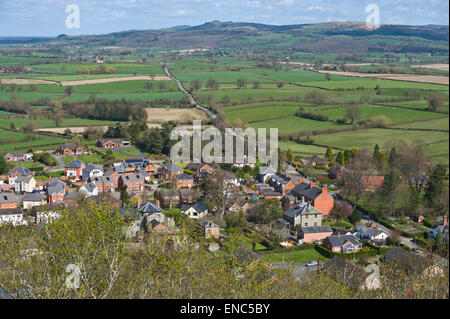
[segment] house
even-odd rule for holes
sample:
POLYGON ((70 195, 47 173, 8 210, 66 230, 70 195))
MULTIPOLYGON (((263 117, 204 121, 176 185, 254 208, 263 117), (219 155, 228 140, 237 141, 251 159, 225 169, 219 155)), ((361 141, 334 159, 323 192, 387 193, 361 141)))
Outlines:
POLYGON ((201 194, 197 191, 195 191, 188 189, 181 189, 179 190, 180 202, 185 203, 192 203, 199 198, 201 194))
POLYGON ((14 192, 14 187, 8 184, 5 184, 1 182, 0 185, 0 193, 7 192, 14 192))
POLYGON ((224 172, 224 175, 223 173, 222 178, 224 186, 228 185, 232 185, 236 187, 237 187, 240 185, 237 177, 232 174, 228 173, 229 172, 224 172))
POLYGON ((295 196, 301 201, 310 203, 316 208, 320 211, 326 216, 330 214, 334 206, 334 200, 332 196, 328 192, 327 187, 318 188, 314 182, 310 183, 301 182, 288 193, 295 196))
POLYGON ((293 206, 298 202, 296 197, 292 195, 287 195, 281 199, 283 200, 281 201, 283 210, 286 210, 293 206))
POLYGON ((79 192, 86 195, 87 197, 96 196, 99 194, 99 190, 97 186, 94 182, 89 182, 80 187, 79 192))
POLYGON ((36 206, 41 206, 45 204, 45 193, 25 193, 22 201, 24 210, 25 209, 31 209, 36 206))
POLYGON ((370 190, 374 190, 381 189, 382 186, 384 182, 384 176, 363 176, 362 179, 365 186, 365 189, 370 190))
POLYGON ((112 192, 114 192, 115 191, 114 182, 113 178, 110 176, 100 176, 96 177, 90 178, 90 181, 96 184, 96 185, 98 189, 99 193, 112 192))
POLYGON ((63 202, 64 197, 66 193, 66 184, 63 182, 59 180, 55 179, 48 181, 45 188, 46 188, 47 198, 48 203, 59 203, 63 202))
POLYGON ((347 235, 341 236, 330 236, 324 239, 322 245, 333 252, 340 253, 350 253, 357 252, 362 249, 362 245, 355 236, 351 235, 347 235))
POLYGON ((312 157, 301 159, 301 161, 302 165, 306 166, 310 166, 319 168, 328 168, 328 159, 318 157, 317 155, 313 155, 312 157))
POLYGON ((107 170, 103 175, 103 177, 108 177, 112 180, 114 189, 119 187, 119 179, 121 175, 117 172, 112 170, 107 170))
MULTIPOLYGON (((0 224, 3 224, 12 223, 12 225, 17 226, 22 225, 26 225, 26 223, 23 218, 23 212, 21 208, 12 208, 0 209, 0 224)), ((1 198, 0 200, 0 206, 1 204, 1 198)))
POLYGON ((160 212, 156 212, 151 214, 146 214, 143 219, 141 224, 145 232, 149 232, 150 230, 157 231, 173 230, 175 227, 175 223, 173 219, 168 217, 162 213, 160 212))
POLYGON ((158 171, 158 178, 166 180, 169 180, 182 174, 183 170, 179 167, 171 162, 169 162, 159 168, 158 171))
POLYGON ((275 170, 270 166, 263 166, 259 168, 258 179, 261 183, 265 183, 267 179, 275 175, 276 174, 276 170, 275 170))
POLYGON ((104 171, 102 165, 95 165, 91 163, 88 163, 82 170, 82 179, 83 181, 87 181, 92 178, 96 177, 103 176, 104 171))
POLYGON ((444 270, 439 266, 433 263, 431 260, 416 254, 414 254, 399 247, 393 247, 393 248, 384 253, 384 257, 383 258, 386 263, 403 271, 409 274, 416 273, 420 274, 424 277, 433 277, 438 276, 440 277, 444 275, 444 270))
POLYGON ((335 164, 331 166, 329 170, 329 178, 332 179, 341 179, 343 176, 344 170, 344 166, 337 164, 335 164))
POLYGON ((183 188, 187 188, 191 189, 194 185, 194 177, 195 176, 184 173, 183 173, 177 177, 176 185, 177 189, 183 188))
POLYGON ((336 229, 334 230, 333 231, 332 236, 339 236, 348 235, 352 235, 352 233, 346 230, 340 229, 336 229))
POLYGON ((385 241, 389 236, 389 235, 381 230, 377 229, 361 227, 362 226, 357 226, 355 230, 357 231, 353 234, 353 235, 359 239, 366 239, 372 241, 381 243, 385 241))
POLYGON ((321 226, 322 222, 322 213, 317 209, 308 203, 300 203, 293 206, 284 212, 283 217, 286 220, 290 223, 292 228, 297 226, 304 227, 317 226, 321 226))
POLYGON ((24 166, 16 166, 7 173, 7 179, 9 184, 12 185, 14 184, 14 180, 18 177, 28 177, 33 176, 33 173, 29 170, 28 169, 23 167, 24 166))
POLYGON ((439 233, 441 237, 444 242, 448 241, 449 237, 448 236, 449 231, 449 227, 447 223, 447 215, 445 215, 443 219, 442 223, 433 225, 430 229, 428 234, 428 238, 431 238, 436 239, 439 235, 439 233))
POLYGON ((53 219, 57 219, 61 218, 62 214, 61 211, 63 210, 63 206, 60 204, 49 204, 51 205, 37 207, 33 207, 31 214, 35 219, 35 223, 36 225, 41 224, 47 224, 53 220, 53 219))
POLYGON ((185 170, 188 170, 196 173, 196 175, 201 176, 206 173, 208 174, 212 174, 214 173, 214 169, 208 164, 202 163, 197 163, 191 162, 185 166, 185 170))
POLYGON ((85 151, 84 147, 79 146, 74 143, 70 142, 67 142, 62 144, 55 149, 55 154, 59 156, 82 155, 85 151))
POLYGON ((36 186, 36 181, 33 176, 18 176, 11 185, 15 187, 14 188, 15 192, 21 192, 19 193, 25 192, 29 192, 29 193, 33 192, 36 186))
POLYGON ((348 286, 352 289, 358 290, 362 288, 365 283, 366 278, 369 274, 367 272, 352 264, 340 258, 335 256, 326 263, 321 267, 320 272, 321 272, 329 276, 334 280, 348 286))
POLYGON ((125 172, 145 171, 148 172, 155 173, 156 169, 154 163, 153 164, 150 160, 143 158, 137 158, 135 159, 125 159, 122 161, 124 173, 125 172))
POLYGON ((282 194, 278 192, 274 192, 273 190, 269 189, 263 189, 262 188, 261 193, 262 198, 267 199, 274 199, 281 200, 282 198, 282 194))
POLYGON ((123 140, 118 138, 108 138, 106 139, 101 139, 97 141, 96 146, 100 148, 108 149, 112 149, 125 146, 125 145, 129 145, 129 142, 123 140))
POLYGON ((178 205, 180 202, 180 192, 169 189, 158 189, 155 194, 155 197, 160 201, 161 205, 167 207, 173 205, 178 205))
POLYGON ((83 173, 83 169, 85 168, 85 164, 75 157, 71 162, 65 165, 64 171, 64 175, 67 179, 75 181, 80 180, 82 179, 83 173))
POLYGON ((321 241, 328 237, 332 235, 333 231, 331 227, 329 226, 310 226, 306 227, 302 227, 298 229, 297 233, 297 237, 305 243, 312 243, 316 241, 321 241))
POLYGON ((200 201, 192 205, 190 204, 183 204, 181 207, 181 212, 189 216, 190 218, 197 219, 205 217, 208 213, 208 207, 200 201))
POLYGON ((204 221, 200 223, 200 224, 202 228, 204 237, 207 239, 213 238, 214 239, 219 239, 220 231, 220 226, 219 226, 214 223, 210 221, 204 221))
POLYGON ((11 193, 0 193, 0 210, 3 209, 10 209, 17 208, 19 200, 19 199, 15 194, 11 193))
POLYGON ((232 256, 232 266, 237 267, 233 271, 238 278, 244 278, 243 274, 246 270, 250 270, 254 279, 259 282, 270 280, 277 280, 277 276, 272 270, 272 266, 263 259, 257 254, 250 250, 244 247, 241 247, 234 252, 232 256), (257 273, 254 272, 257 271, 257 273))
POLYGON ((3 156, 5 160, 10 162, 25 161, 26 159, 26 157, 24 153, 20 152, 7 152, 6 154, 5 152, 3 156))
POLYGON ((282 197, 284 197, 285 196, 287 191, 293 189, 296 185, 292 180, 291 178, 285 175, 280 173, 276 173, 276 174, 270 177, 269 180, 269 185, 273 187, 275 191, 281 193, 282 197))
POLYGON ((125 186, 127 186, 127 190, 130 191, 143 191, 144 189, 144 177, 142 174, 138 173, 130 173, 128 174, 121 174, 121 175, 118 182, 119 188, 121 189, 125 186))
POLYGON ((147 203, 142 204, 139 209, 139 213, 144 214, 150 214, 159 213, 163 211, 160 207, 150 202, 145 202, 147 203))

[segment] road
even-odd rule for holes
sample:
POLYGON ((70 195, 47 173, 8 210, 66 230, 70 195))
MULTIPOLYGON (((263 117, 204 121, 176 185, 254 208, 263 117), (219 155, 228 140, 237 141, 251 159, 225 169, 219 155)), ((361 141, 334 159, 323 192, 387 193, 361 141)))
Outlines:
POLYGON ((211 119, 215 119, 217 117, 215 113, 208 109, 198 103, 197 102, 191 92, 190 92, 184 88, 180 80, 176 79, 170 72, 166 65, 164 63, 163 67, 165 74, 176 82, 179 90, 183 93, 187 95, 189 99, 191 104, 195 106, 197 108, 205 112, 211 119))
MULTIPOLYGON (((368 216, 363 214, 361 214, 361 222, 368 224, 373 223, 374 227, 380 230, 381 230, 390 236, 391 234, 391 230, 375 221, 368 216)), ((415 248, 419 248, 419 246, 411 241, 410 239, 402 236, 399 237, 400 242, 411 249, 415 248)))

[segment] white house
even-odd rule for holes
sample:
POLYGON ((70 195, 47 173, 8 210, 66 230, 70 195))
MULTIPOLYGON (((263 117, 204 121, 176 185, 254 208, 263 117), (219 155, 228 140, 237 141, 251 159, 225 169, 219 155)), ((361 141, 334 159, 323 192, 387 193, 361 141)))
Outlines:
POLYGON ((265 183, 266 179, 275 175, 276 173, 276 171, 270 166, 264 166, 259 168, 259 172, 258 176, 259 180, 261 183, 265 183))
POLYGON ((201 202, 197 202, 196 204, 192 205, 187 204, 183 204, 181 207, 181 212, 189 216, 190 218, 197 219, 205 217, 208 213, 208 207, 204 204, 201 202))
POLYGON ((4 224, 11 223, 15 226, 22 225, 27 225, 26 221, 24 221, 23 216, 23 212, 21 208, 10 208, 8 209, 0 209, 0 224, 4 224))
POLYGON ((91 182, 84 184, 79 190, 80 193, 84 193, 87 197, 96 196, 98 195, 99 191, 98 187, 97 186, 94 182, 91 182))
POLYGON ((45 204, 45 194, 41 193, 25 193, 22 201, 23 203, 23 208, 26 209, 31 209, 36 206, 41 206, 45 204))
POLYGON ((13 187, 14 185, 15 192, 25 192, 32 193, 36 186, 36 181, 33 176, 20 176, 16 178, 12 184, 13 187))

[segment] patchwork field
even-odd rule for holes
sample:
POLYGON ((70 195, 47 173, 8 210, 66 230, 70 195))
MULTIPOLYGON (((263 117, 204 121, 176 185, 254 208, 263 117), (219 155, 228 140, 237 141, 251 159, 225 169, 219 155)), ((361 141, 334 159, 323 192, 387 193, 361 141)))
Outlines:
POLYGON ((147 121, 150 122, 156 122, 154 123, 169 121, 173 121, 181 123, 192 123, 193 120, 201 120, 205 122, 209 120, 208 116, 202 111, 197 109, 185 108, 176 109, 172 108, 148 108, 146 109, 148 116, 147 121))

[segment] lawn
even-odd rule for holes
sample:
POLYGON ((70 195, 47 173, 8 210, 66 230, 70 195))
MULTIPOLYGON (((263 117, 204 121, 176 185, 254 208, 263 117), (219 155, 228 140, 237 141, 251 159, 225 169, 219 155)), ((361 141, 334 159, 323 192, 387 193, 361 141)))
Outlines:
MULTIPOLYGON (((129 100, 145 100, 143 101, 152 100, 166 99, 177 100, 183 98, 183 93, 179 92, 157 92, 143 93, 145 92, 139 93, 123 93, 117 92, 115 93, 109 93, 95 94, 95 96, 99 98, 103 98, 107 100, 120 100, 124 99, 129 100)), ((73 94, 63 100, 68 101, 75 102, 84 101, 88 100, 91 94, 73 94)))
POLYGON ((262 256, 263 259, 270 263, 281 262, 283 261, 283 254, 284 256, 284 262, 309 263, 307 262, 314 261, 325 262, 329 259, 323 256, 313 248, 311 249, 297 250, 285 252, 286 253, 281 252, 277 252, 264 254, 262 256))
MULTIPOLYGON (((86 164, 91 163, 98 164, 103 162, 104 160, 100 155, 94 154, 90 154, 86 155, 78 155, 77 158, 78 159, 84 163, 86 164)), ((63 159, 64 163, 67 164, 71 162, 74 158, 74 156, 65 156, 63 159)))

